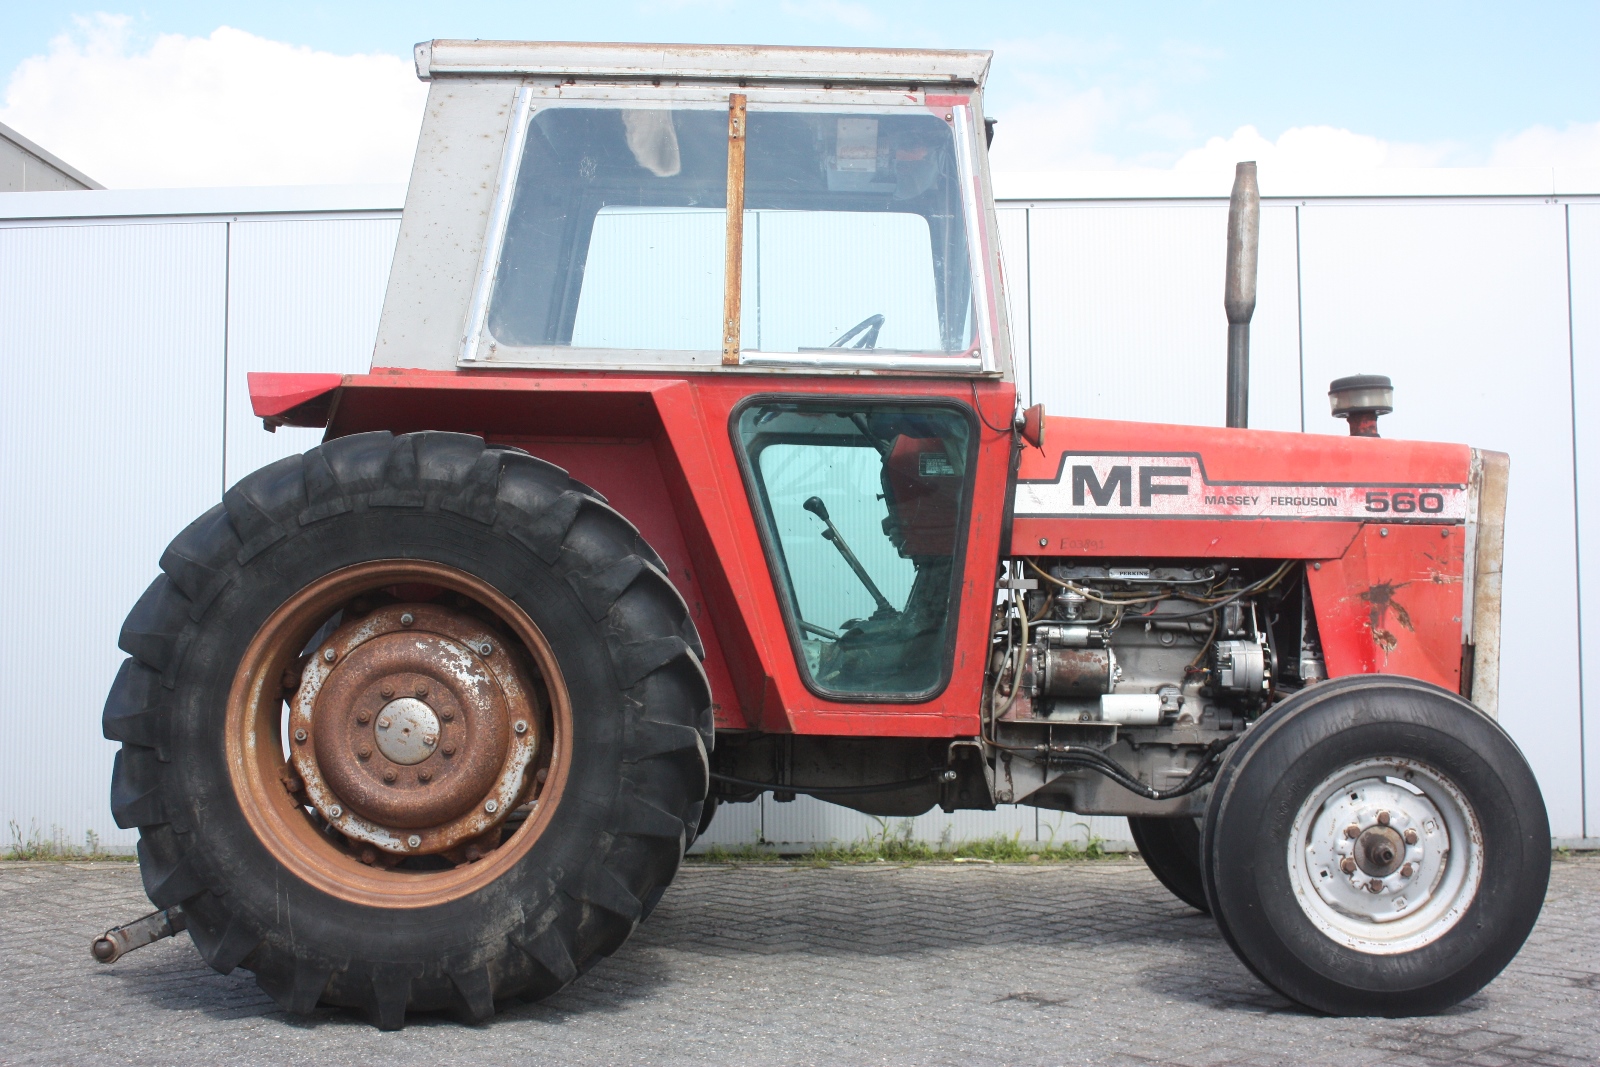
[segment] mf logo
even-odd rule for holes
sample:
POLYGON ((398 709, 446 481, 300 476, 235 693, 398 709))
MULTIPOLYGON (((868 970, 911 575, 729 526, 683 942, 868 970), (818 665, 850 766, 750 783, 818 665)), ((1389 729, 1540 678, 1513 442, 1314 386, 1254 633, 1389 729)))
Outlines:
MULTIPOLYGON (((1073 507, 1083 507, 1089 499, 1098 507, 1109 507, 1114 500, 1121 507, 1132 507, 1135 466, 1131 465, 1113 465, 1106 469, 1103 478, 1091 465, 1081 464, 1071 467, 1073 507)), ((1141 465, 1137 467, 1138 501, 1140 507, 1150 507, 1154 498, 1161 496, 1188 496, 1193 472, 1190 466, 1141 465)))

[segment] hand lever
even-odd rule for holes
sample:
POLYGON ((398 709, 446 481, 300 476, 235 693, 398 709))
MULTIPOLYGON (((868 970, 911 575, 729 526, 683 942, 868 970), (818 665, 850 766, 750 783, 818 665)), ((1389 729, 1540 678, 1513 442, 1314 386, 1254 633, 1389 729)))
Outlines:
POLYGON ((831 521, 825 503, 817 496, 812 496, 803 503, 803 508, 817 516, 825 525, 823 537, 833 543, 849 566, 875 601, 877 608, 873 618, 891 617, 899 614, 879 589, 831 521))

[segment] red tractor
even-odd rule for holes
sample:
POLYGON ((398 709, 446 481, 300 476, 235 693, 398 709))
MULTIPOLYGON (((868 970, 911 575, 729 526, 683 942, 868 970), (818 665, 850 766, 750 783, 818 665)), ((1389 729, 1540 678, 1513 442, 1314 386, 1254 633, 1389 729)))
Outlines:
POLYGON ((140 829, 139 864, 156 914, 99 940, 102 959, 182 927, 219 972, 244 966, 288 1011, 351 1005, 391 1029, 415 1009, 486 1018, 507 998, 549 996, 618 947, 655 906, 718 804, 806 794, 886 817, 1014 804, 1129 817, 1140 852, 1167 888, 1213 917, 1243 962, 1284 996, 1325 1013, 1390 1016, 1439 1011, 1482 988, 1513 958, 1539 915, 1551 842, 1536 780, 1495 718, 1506 457, 1458 445, 1379 440, 1372 424, 1389 403, 1383 379, 1343 381, 1332 394, 1357 435, 1338 437, 1245 430, 1246 333, 1254 286, 1250 182, 1238 188, 1230 269, 1229 429, 1019 415, 981 99, 989 53, 437 41, 417 47, 418 73, 432 83, 370 374, 253 375, 253 404, 268 426, 326 427, 322 445, 246 476, 172 542, 119 638, 127 659, 104 708, 105 737, 122 743, 110 793, 117 824, 140 829))

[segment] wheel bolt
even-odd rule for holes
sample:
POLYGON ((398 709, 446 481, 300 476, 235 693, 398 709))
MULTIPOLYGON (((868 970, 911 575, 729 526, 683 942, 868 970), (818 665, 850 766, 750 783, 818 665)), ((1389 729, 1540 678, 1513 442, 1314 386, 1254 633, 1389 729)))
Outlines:
POLYGON ((418 781, 425 783, 431 780, 432 775, 431 771, 427 769, 424 769, 418 772, 418 781))
POLYGON ((1361 832, 1360 827, 1356 824, 1352 823, 1345 828, 1345 836, 1352 839, 1359 837, 1361 832))
POLYGON ((294 738, 297 743, 304 743, 307 739, 307 732, 302 728, 297 728, 294 732, 294 738))
POLYGON ((1378 880, 1373 880, 1368 882, 1367 889, 1374 894, 1379 893, 1383 890, 1383 883, 1378 880))
POLYGON ((395 782, 397 777, 396 772, 392 769, 386 769, 383 773, 383 780, 387 783, 391 783, 395 782))
POLYGON ((1401 867, 1399 872, 1402 877, 1410 878, 1414 869, 1412 863, 1406 863, 1401 867))
POLYGON ((427 696, 429 691, 426 684, 419 683, 415 688, 415 693, 417 697, 422 698, 427 696))
POLYGON ((484 806, 484 810, 488 813, 492 814, 498 811, 499 805, 497 801, 493 799, 489 799, 484 806))
POLYGON ((371 721, 371 713, 364 709, 357 712, 357 722, 364 725, 371 721))
POLYGON ((1418 835, 1415 829, 1407 829, 1404 834, 1404 840, 1409 846, 1417 843, 1419 839, 1418 835))
POLYGON ((442 754, 446 757, 450 757, 454 755, 456 751, 456 747, 452 744, 446 743, 441 750, 442 754))
POLYGON ((446 722, 453 721, 454 716, 453 711, 443 710, 440 714, 441 719, 446 722))
POLYGON ((1378 823, 1385 826, 1389 825, 1391 820, 1390 813, 1386 810, 1380 810, 1376 816, 1378 823))
POLYGON ((333 819, 337 819, 341 818, 343 814, 342 807, 336 804, 329 807, 329 816, 333 819))
POLYGON ((1340 863, 1340 869, 1347 874, 1353 874, 1357 868, 1356 861, 1350 857, 1344 857, 1340 863))
POLYGON ((407 627, 412 626, 415 620, 413 615, 410 612, 401 614, 400 621, 401 625, 407 627))
POLYGON ((412 834, 407 838, 407 846, 414 849, 420 847, 422 841, 419 835, 412 834))
POLYGON ((375 864, 377 859, 376 852, 372 847, 368 846, 362 849, 360 857, 362 863, 370 866, 375 864))
POLYGON ((392 698, 394 694, 394 688, 391 684, 385 683, 380 687, 380 694, 384 699, 392 698))
POLYGON ((369 746, 363 745, 358 750, 358 758, 364 761, 371 757, 372 751, 369 746))
POLYGON ((335 661, 337 657, 337 653, 334 649, 330 648, 324 651, 323 657, 327 662, 331 663, 335 661))
POLYGON ((513 726, 514 732, 519 735, 525 734, 528 730, 528 724, 524 721, 519 720, 513 726))

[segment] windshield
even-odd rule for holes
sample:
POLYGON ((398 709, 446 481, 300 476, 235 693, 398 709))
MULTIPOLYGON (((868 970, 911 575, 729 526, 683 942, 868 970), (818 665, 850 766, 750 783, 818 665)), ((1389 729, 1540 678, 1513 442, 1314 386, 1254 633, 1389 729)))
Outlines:
MULTIPOLYGON (((750 109, 748 120, 743 227, 741 339, 744 349, 772 353, 824 351, 831 347, 918 353, 965 353, 974 346, 972 284, 952 129, 939 115, 918 108, 880 114, 750 109)), ((638 350, 714 351, 720 348, 726 242, 728 118, 725 108, 636 109, 563 105, 538 110, 531 120, 505 231, 488 318, 489 331, 500 345, 638 350)))

